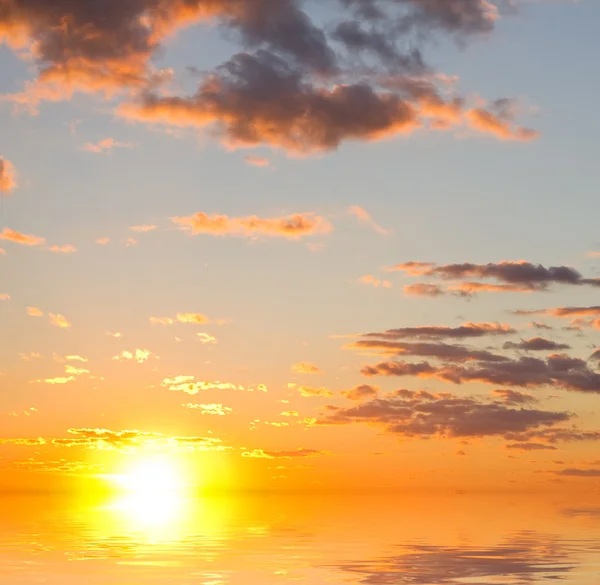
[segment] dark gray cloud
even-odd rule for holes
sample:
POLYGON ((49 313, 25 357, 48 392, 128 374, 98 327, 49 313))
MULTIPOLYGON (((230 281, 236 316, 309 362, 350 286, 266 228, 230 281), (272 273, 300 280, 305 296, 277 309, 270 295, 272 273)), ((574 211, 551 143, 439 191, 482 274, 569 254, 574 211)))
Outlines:
POLYGON ((590 469, 570 468, 566 468, 555 472, 557 475, 564 476, 572 477, 591 478, 600 478, 600 469, 590 469))
POLYGON ((137 98, 118 110, 121 115, 149 122, 212 128, 229 145, 265 144, 297 152, 328 151, 349 140, 377 140, 421 129, 450 130, 463 127, 504 140, 532 140, 538 133, 515 124, 511 100, 505 98, 471 106, 459 95, 446 96, 441 90, 440 77, 426 62, 422 50, 432 33, 455 36, 463 41, 477 33, 493 31, 496 11, 491 3, 460 3, 384 0, 372 3, 327 1, 339 16, 334 24, 315 23, 302 0, 58 0, 14 0, 0 4, 0 27, 9 46, 21 57, 26 46, 39 70, 39 77, 22 93, 11 96, 15 102, 35 108, 41 100, 68 99, 74 91, 101 92, 111 96, 124 90, 137 92, 137 98), (224 29, 241 51, 203 79, 193 96, 168 95, 165 88, 173 72, 156 70, 152 59, 165 50, 165 40, 177 31, 203 20, 224 29))
POLYGON ((478 338, 486 336, 507 335, 516 333, 515 329, 508 325, 499 323, 466 323, 457 327, 441 326, 430 326, 408 327, 394 329, 390 329, 381 333, 369 333, 361 336, 366 339, 385 339, 389 340, 414 338, 415 339, 429 339, 433 340, 478 338))
POLYGON ((493 395, 501 397, 506 403, 513 404, 529 404, 534 403, 538 401, 538 399, 532 395, 520 392, 510 389, 497 389, 492 392, 493 395))
POLYGON ((474 361, 495 362, 510 361, 506 356, 495 354, 486 350, 471 349, 461 345, 454 345, 438 342, 415 342, 393 341, 386 339, 379 339, 368 338, 347 345, 349 348, 399 356, 408 356, 431 357, 442 361, 459 362, 474 361))
POLYGON ((408 274, 439 278, 443 280, 454 281, 476 278, 495 281, 501 284, 493 285, 476 282, 462 282, 458 289, 465 292, 483 290, 515 292, 523 292, 539 290, 546 290, 551 284, 600 286, 600 278, 585 278, 574 268, 567 266, 556 266, 546 267, 542 265, 524 261, 503 261, 498 263, 476 264, 467 262, 463 263, 440 265, 424 263, 409 262, 397 265, 394 269, 404 271, 408 274))
POLYGON ((506 342, 503 346, 504 349, 513 349, 527 351, 557 351, 571 349, 571 348, 568 344, 558 343, 548 339, 540 337, 529 338, 531 339, 522 340, 518 343, 512 342, 506 342))
POLYGON ((554 412, 535 409, 514 408, 503 403, 486 401, 469 397, 460 397, 448 393, 438 394, 400 390, 384 398, 377 398, 353 407, 329 409, 331 413, 320 420, 320 424, 340 424, 367 423, 382 426, 387 432, 408 437, 424 437, 435 436, 452 438, 461 437, 471 437, 502 436, 508 433, 522 433, 544 427, 550 427, 569 420, 571 415, 565 412, 554 412))
POLYGON ((524 387, 550 386, 569 390, 593 393, 600 393, 600 375, 589 368, 586 361, 559 354, 552 354, 545 360, 529 357, 522 357, 518 359, 499 362, 480 362, 472 367, 451 364, 433 365, 428 362, 410 363, 398 360, 389 361, 363 367, 361 373, 367 377, 382 376, 413 376, 425 378, 430 377, 457 384, 468 382, 480 382, 497 385, 524 387))
POLYGON ((558 449, 555 446, 542 443, 512 443, 505 445, 507 449, 526 451, 554 450, 558 449))

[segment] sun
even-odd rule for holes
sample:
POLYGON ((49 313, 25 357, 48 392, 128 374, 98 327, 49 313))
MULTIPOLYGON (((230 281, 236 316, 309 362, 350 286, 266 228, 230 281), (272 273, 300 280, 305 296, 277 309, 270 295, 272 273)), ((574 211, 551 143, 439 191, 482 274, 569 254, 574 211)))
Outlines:
POLYGON ((114 476, 115 482, 123 489, 130 494, 145 495, 173 493, 182 490, 185 486, 184 475, 177 462, 170 458, 164 457, 153 457, 138 461, 123 473, 114 476))

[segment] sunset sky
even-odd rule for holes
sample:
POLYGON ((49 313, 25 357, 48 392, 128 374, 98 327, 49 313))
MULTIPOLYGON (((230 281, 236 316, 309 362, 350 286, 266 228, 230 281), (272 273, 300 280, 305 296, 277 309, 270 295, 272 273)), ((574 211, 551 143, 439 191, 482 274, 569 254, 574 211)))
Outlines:
POLYGON ((0 0, 0 490, 33 490, 104 484, 149 460, 178 467, 187 484, 207 489, 342 490, 355 489, 592 490, 600 488, 600 248, 597 144, 600 122, 597 112, 600 3, 590 0, 130 0, 0 0))

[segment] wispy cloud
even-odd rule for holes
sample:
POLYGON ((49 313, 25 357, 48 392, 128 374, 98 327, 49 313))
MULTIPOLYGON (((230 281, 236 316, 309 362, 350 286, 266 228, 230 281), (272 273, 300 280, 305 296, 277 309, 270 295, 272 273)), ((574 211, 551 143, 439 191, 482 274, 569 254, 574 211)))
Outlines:
POLYGON ((203 234, 208 234, 216 236, 234 236, 255 237, 259 236, 278 237, 294 240, 318 234, 325 234, 331 232, 333 228, 329 221, 312 213, 302 213, 276 218, 261 218, 256 216, 240 217, 230 217, 223 215, 210 215, 200 212, 192 216, 171 218, 173 222, 194 235, 203 234))
POLYGON ((361 222, 369 226, 378 233, 385 236, 390 235, 392 231, 381 226, 374 221, 369 213, 361 207, 357 206, 350 206, 348 209, 348 213, 356 217, 361 222))
POLYGON ((303 374, 321 374, 322 372, 320 368, 313 364, 308 362, 298 362, 300 363, 293 364, 291 368, 293 372, 303 374))
POLYGON ((112 138, 106 138, 94 143, 89 142, 85 144, 82 148, 82 150, 93 153, 102 154, 110 152, 115 149, 131 148, 134 146, 132 143, 124 142, 119 142, 112 138))
POLYGON ((8 194, 12 192, 17 186, 16 179, 16 172, 15 168, 10 161, 0 157, 0 193, 8 194))
POLYGON ((65 329, 71 327, 71 323, 64 316, 60 314, 49 313, 50 323, 54 326, 65 329))
POLYGON ((9 228, 4 228, 0 235, 0 240, 4 240, 12 242, 18 244, 28 246, 39 246, 45 244, 45 240, 44 238, 22 233, 9 228))

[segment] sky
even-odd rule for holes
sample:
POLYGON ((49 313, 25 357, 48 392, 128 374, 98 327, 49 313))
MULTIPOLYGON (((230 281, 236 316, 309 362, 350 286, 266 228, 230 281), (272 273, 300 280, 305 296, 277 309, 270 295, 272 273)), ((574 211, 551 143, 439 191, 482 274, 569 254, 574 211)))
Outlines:
POLYGON ((598 2, 457 0, 136 0, 125 4, 119 0, 0 0, 0 490, 65 489, 75 485, 98 486, 146 461, 177 462, 190 486, 225 490, 596 490, 600 485, 598 408, 600 391, 600 240, 597 227, 597 101, 600 79, 593 74, 600 45, 596 31, 600 10, 598 2))

